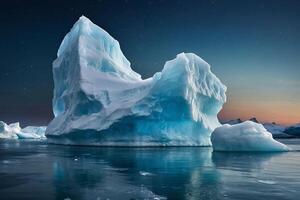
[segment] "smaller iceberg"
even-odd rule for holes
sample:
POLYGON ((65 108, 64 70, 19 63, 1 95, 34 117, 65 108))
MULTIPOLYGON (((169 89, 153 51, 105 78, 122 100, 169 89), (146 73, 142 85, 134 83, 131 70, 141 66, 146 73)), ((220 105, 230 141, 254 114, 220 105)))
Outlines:
POLYGON ((9 124, 9 125, 2 121, 0 121, 0 139, 16 139, 18 138, 16 134, 17 132, 18 134, 21 130, 19 123, 19 122, 9 124))
POLYGON ((10 124, 9 125, 2 121, 0 121, 0 139, 46 139, 45 134, 46 128, 48 127, 44 126, 28 126, 22 129, 20 126, 19 122, 14 123, 10 124))
POLYGON ((245 122, 233 125, 226 124, 222 126, 215 129, 211 135, 211 139, 214 151, 262 151, 266 152, 287 151, 290 149, 287 146, 273 139, 272 134, 265 129, 263 125, 250 121, 245 121, 245 122))

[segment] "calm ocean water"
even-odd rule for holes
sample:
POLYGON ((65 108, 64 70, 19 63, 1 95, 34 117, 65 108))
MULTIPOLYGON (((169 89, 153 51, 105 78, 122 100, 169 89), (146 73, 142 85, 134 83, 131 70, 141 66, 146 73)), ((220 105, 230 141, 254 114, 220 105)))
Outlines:
POLYGON ((123 200, 130 199, 193 199, 197 200, 221 199, 268 200, 300 199, 300 139, 281 140, 295 150, 285 153, 214 153, 211 148, 128 148, 110 148, 49 145, 43 142, 32 142, 4 141, 0 142, 0 199, 111 199, 123 200))

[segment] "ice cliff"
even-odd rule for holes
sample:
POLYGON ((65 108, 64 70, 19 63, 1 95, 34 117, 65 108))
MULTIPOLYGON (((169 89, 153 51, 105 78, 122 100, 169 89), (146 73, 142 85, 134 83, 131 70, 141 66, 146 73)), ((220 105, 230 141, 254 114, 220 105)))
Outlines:
POLYGON ((46 132, 47 137, 50 142, 68 144, 138 146, 149 146, 198 145, 202 146, 211 145, 210 138, 211 132, 220 125, 217 116, 226 100, 226 88, 216 76, 211 72, 209 64, 193 53, 182 53, 177 55, 175 59, 166 62, 162 71, 155 74, 150 78, 143 80, 140 75, 132 70, 129 62, 121 51, 119 43, 106 32, 82 15, 71 30, 64 38, 57 54, 57 58, 53 63, 54 86, 53 109, 55 117, 48 126, 46 132))

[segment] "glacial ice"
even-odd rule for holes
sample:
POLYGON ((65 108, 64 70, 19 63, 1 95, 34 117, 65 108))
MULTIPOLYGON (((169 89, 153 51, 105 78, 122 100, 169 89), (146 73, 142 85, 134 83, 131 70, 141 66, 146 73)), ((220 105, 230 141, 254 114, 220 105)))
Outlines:
POLYGON ((53 64, 54 85, 53 110, 55 117, 47 127, 46 134, 49 141, 54 143, 94 145, 147 146, 199 145, 203 146, 211 145, 210 138, 211 132, 220 125, 217 115, 226 100, 226 88, 216 76, 211 72, 209 64, 193 53, 182 53, 177 55, 175 59, 167 62, 161 72, 156 73, 153 77, 143 80, 140 75, 132 70, 129 62, 121 51, 119 43, 106 32, 82 15, 71 30, 64 38, 57 54, 57 58, 53 64))
POLYGON ((28 126, 22 129, 20 126, 19 122, 14 123, 7 125, 5 122, 1 121, 0 122, 0 139, 44 139, 46 138, 45 135, 46 126, 28 126))
POLYGON ((21 130, 20 126, 18 122, 10 124, 9 125, 2 121, 0 121, 0 139, 16 139, 18 138, 16 134, 17 132, 18 134, 21 130))
POLYGON ((215 129, 211 135, 211 139, 214 151, 273 151, 288 151, 289 149, 287 146, 277 141, 272 138, 272 134, 265 129, 263 125, 250 121, 245 121, 245 122, 234 125, 226 124, 222 126, 215 129))

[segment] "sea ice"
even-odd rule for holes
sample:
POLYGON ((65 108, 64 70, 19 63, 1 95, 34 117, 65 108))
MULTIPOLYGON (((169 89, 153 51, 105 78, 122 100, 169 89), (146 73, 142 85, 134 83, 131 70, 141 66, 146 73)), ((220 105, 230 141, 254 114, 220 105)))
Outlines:
POLYGON ((272 134, 265 129, 263 125, 250 121, 245 121, 245 122, 233 125, 226 124, 222 126, 215 129, 211 135, 211 139, 214 151, 288 151, 289 149, 287 146, 277 141, 272 138, 272 134))
POLYGON ((119 43, 106 32, 83 16, 75 24, 71 30, 64 38, 57 54, 57 58, 53 64, 54 85, 53 110, 55 117, 47 127, 46 136, 50 142, 68 144, 109 145, 131 146, 200 145, 204 146, 211 145, 210 138, 211 132, 220 125, 217 115, 226 100, 226 88, 216 76, 211 72, 209 64, 193 53, 182 53, 177 55, 175 59, 167 62, 161 72, 156 73, 153 77, 143 80, 140 75, 132 70, 129 62, 121 51, 119 43))

